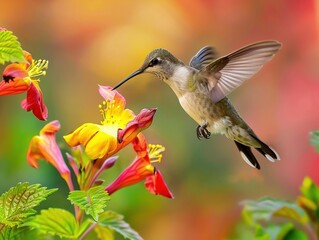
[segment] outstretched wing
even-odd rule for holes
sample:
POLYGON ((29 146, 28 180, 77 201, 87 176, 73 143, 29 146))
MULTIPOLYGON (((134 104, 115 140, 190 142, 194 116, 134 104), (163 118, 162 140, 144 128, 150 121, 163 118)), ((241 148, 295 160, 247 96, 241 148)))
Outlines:
POLYGON ((195 56, 191 59, 189 65, 194 68, 199 70, 216 59, 216 52, 213 48, 209 46, 205 46, 197 52, 195 56))
POLYGON ((249 45, 238 50, 225 56, 221 57, 207 65, 201 70, 202 74, 207 77, 208 83, 212 98, 214 102, 218 102, 233 90, 239 86, 245 81, 253 76, 257 72, 259 71, 264 64, 272 59, 274 55, 281 47, 281 43, 274 41, 262 41, 264 42, 259 42, 249 45))

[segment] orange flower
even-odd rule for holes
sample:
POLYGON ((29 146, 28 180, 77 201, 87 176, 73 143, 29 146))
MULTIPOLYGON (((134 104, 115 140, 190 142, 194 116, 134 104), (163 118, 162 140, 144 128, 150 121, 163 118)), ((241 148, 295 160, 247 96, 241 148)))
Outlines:
POLYGON ((156 109, 143 109, 136 117, 131 110, 125 108, 125 98, 116 91, 112 91, 112 88, 107 86, 99 86, 99 91, 101 95, 105 100, 102 105, 99 106, 103 119, 100 124, 88 123, 84 124, 68 135, 64 136, 65 141, 72 147, 79 145, 83 145, 86 153, 91 159, 102 159, 104 160, 117 152, 132 141, 137 135, 140 132, 151 125, 156 109))
POLYGON ((9 64, 5 69, 3 73, 3 79, 0 83, 0 96, 5 95, 12 95, 27 92, 27 97, 21 103, 21 107, 27 111, 32 111, 37 118, 41 120, 46 120, 48 115, 48 111, 46 106, 43 101, 42 91, 39 86, 39 79, 34 78, 47 74, 45 70, 48 66, 48 61, 44 60, 33 60, 32 56, 29 52, 24 51, 25 62, 9 64))
POLYGON ((161 152, 164 151, 164 147, 157 145, 149 145, 147 148, 147 145, 144 137, 141 132, 134 140, 132 143, 137 155, 134 161, 109 185, 105 189, 109 195, 120 189, 124 187, 132 185, 144 180, 145 180, 145 185, 148 191, 153 194, 158 194, 169 198, 173 198, 173 195, 168 188, 159 170, 158 170, 151 164, 153 163, 161 161, 162 156, 161 152))
POLYGON ((40 136, 34 136, 31 140, 28 151, 27 156, 27 160, 29 164, 33 167, 38 168, 38 161, 44 159, 55 167, 59 172, 61 176, 66 182, 68 185, 70 190, 73 191, 73 186, 71 178, 70 170, 65 163, 60 150, 56 142, 55 135, 60 128, 60 124, 57 120, 51 122, 44 126, 40 132, 40 136))

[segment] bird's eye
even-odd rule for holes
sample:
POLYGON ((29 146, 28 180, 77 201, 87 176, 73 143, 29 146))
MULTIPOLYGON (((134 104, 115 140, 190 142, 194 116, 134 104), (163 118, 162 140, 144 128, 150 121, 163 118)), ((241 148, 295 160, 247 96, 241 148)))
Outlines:
POLYGON ((149 67, 152 67, 160 63, 161 60, 159 58, 155 58, 151 60, 149 64, 149 67))

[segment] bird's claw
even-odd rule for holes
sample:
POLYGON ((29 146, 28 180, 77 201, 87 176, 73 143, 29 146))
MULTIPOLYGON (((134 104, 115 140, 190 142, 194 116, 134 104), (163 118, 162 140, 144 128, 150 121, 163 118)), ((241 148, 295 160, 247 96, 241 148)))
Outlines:
POLYGON ((211 133, 207 130, 207 126, 209 125, 206 124, 201 126, 199 125, 197 126, 196 131, 198 139, 201 140, 202 138, 209 139, 211 135, 211 133))

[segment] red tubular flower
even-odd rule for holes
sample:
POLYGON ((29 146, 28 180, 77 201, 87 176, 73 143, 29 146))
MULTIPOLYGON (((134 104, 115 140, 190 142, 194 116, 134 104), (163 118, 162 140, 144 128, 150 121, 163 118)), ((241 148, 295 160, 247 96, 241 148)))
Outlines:
POLYGON ((29 52, 24 51, 25 62, 9 64, 5 69, 3 73, 3 79, 0 83, 0 96, 5 95, 12 95, 27 92, 27 97, 21 102, 21 106, 27 111, 32 111, 37 118, 41 120, 46 120, 48 115, 48 111, 43 101, 42 91, 39 86, 39 80, 34 78, 47 74, 45 70, 48 66, 48 61, 44 60, 33 60, 32 56, 29 52))
POLYGON ((108 185, 105 189, 110 195, 121 188, 135 184, 145 179, 145 185, 147 189, 150 193, 155 194, 161 195, 169 198, 173 198, 172 194, 165 183, 161 174, 152 164, 154 162, 159 162, 162 156, 161 153, 164 149, 161 145, 150 145, 148 149, 145 138, 141 133, 134 139, 132 143, 137 155, 135 159, 109 186, 108 185))
POLYGON ((125 108, 125 98, 116 91, 112 91, 112 87, 99 86, 99 91, 101 95, 105 100, 102 105, 99 106, 103 119, 100 124, 88 123, 84 124, 68 135, 64 136, 64 138, 68 145, 72 147, 80 145, 84 146, 86 154, 92 159, 100 159, 104 160, 117 152, 131 142, 136 137, 138 133, 149 126, 152 122, 156 109, 143 109, 136 117, 131 110, 125 108))
POLYGON ((61 153, 60 149, 57 144, 55 138, 55 134, 60 128, 60 124, 57 120, 51 122, 44 126, 40 132, 40 136, 34 136, 31 140, 28 151, 27 156, 27 160, 29 164, 33 167, 38 168, 38 161, 44 159, 55 167, 59 172, 61 176, 67 183, 70 190, 73 191, 73 186, 71 178, 70 170, 65 163, 61 153))
POLYGON ((152 175, 147 177, 145 181, 145 186, 150 193, 154 194, 158 194, 169 198, 173 198, 173 196, 171 192, 169 190, 166 184, 160 171, 156 169, 155 168, 155 173, 152 175))
POLYGON ((48 111, 46 106, 43 101, 42 91, 41 90, 39 86, 38 82, 35 82, 30 85, 28 92, 27 90, 27 95, 26 99, 22 100, 21 104, 22 108, 28 111, 32 110, 33 114, 41 120, 46 120, 46 119, 48 115, 48 111))

